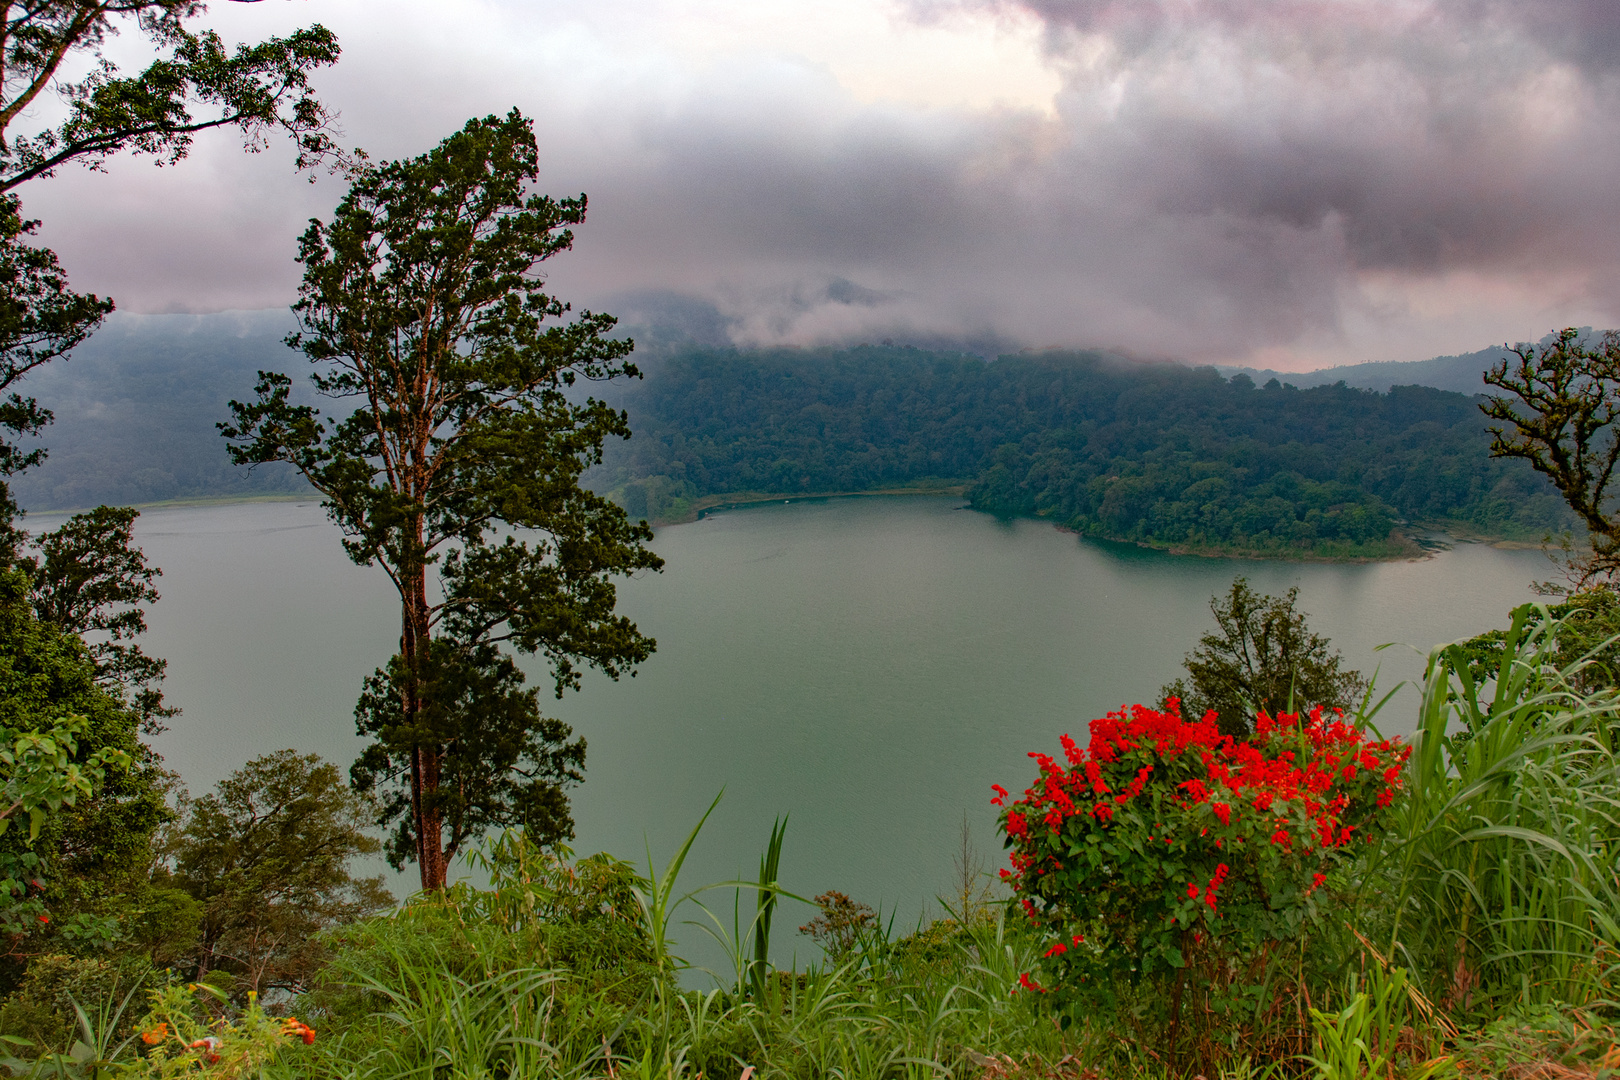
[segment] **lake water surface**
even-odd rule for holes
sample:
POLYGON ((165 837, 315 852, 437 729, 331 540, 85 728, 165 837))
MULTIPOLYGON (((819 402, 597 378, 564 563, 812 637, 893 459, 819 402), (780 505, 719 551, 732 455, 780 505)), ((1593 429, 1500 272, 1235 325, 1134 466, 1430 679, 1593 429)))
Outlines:
MULTIPOLYGON (((604 850, 641 861, 648 844, 660 866, 718 791, 726 796, 694 849, 684 880, 694 884, 753 873, 774 816, 792 814, 783 857, 783 885, 806 896, 834 888, 912 920, 950 885, 964 812, 983 856, 994 858, 990 784, 1022 788, 1031 773, 1028 750, 1058 751, 1058 737, 1127 702, 1151 700, 1212 622, 1206 604, 1240 572, 1266 593, 1297 585, 1311 624, 1385 687, 1421 674, 1421 657, 1406 648, 1373 652, 1386 641, 1427 647, 1496 626, 1550 568, 1541 554, 1465 543, 1424 561, 1358 565, 1211 560, 1084 542, 1037 521, 1003 522, 941 497, 870 497, 774 504, 717 513, 692 524, 659 529, 655 545, 668 569, 623 584, 620 605, 660 647, 634 680, 593 679, 554 708, 588 740, 587 783, 574 794, 579 853, 604 850)), ((316 504, 264 503, 145 512, 136 535, 162 576, 163 601, 152 610, 149 652, 169 659, 168 698, 185 711, 155 745, 197 794, 255 755, 292 746, 349 765, 359 748, 351 713, 363 676, 388 658, 397 639, 397 601, 381 571, 352 566, 316 504)), ((1408 731, 1417 695, 1407 688, 1382 715, 1385 731, 1408 731)))

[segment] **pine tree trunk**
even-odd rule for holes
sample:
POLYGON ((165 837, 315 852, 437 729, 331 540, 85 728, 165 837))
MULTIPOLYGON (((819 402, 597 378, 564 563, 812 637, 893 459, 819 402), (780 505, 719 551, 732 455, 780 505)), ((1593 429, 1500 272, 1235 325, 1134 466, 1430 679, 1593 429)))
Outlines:
MULTIPOLYGON (((417 517, 407 523, 413 549, 404 554, 412 562, 401 575, 403 602, 401 656, 405 671, 402 706, 403 718, 408 730, 421 731, 419 720, 422 707, 420 672, 428 652, 430 633, 426 592, 426 565, 420 557, 421 518, 417 517)), ((441 782, 443 752, 441 746, 419 742, 412 750, 412 807, 420 880, 423 891, 441 891, 446 885, 447 866, 442 837, 442 814, 430 803, 441 782)))

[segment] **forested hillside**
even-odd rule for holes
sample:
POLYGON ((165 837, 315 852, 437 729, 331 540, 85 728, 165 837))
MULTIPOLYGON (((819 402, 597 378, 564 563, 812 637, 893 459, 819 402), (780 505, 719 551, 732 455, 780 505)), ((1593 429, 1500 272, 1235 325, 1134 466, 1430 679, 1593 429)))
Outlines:
POLYGON ((283 465, 268 465, 251 470, 232 466, 214 424, 227 417, 226 402, 250 395, 259 368, 296 372, 298 359, 280 340, 297 326, 286 309, 193 316, 116 315, 72 354, 29 375, 19 388, 54 413, 55 422, 44 430, 42 442, 49 452, 44 464, 10 481, 21 506, 34 510, 77 509, 103 504, 123 505, 184 498, 239 497, 308 491, 301 478, 283 465))
MULTIPOLYGON (((701 500, 733 494, 790 494, 949 485, 966 487, 975 506, 1000 514, 1038 514, 1087 535, 1189 549, 1344 555, 1391 554, 1402 546, 1389 537, 1397 522, 1463 525, 1478 533, 1533 540, 1570 522, 1561 500, 1522 463, 1490 460, 1483 416, 1469 396, 1416 385, 1381 394, 1334 384, 1302 389, 1168 363, 1133 363, 1101 353, 1023 353, 988 362, 975 355, 865 346, 846 350, 774 351, 686 348, 649 356, 646 380, 627 387, 589 387, 628 409, 635 434, 590 475, 595 487, 615 492, 633 514, 657 521, 679 520, 701 500)), ((279 341, 293 325, 288 313, 277 311, 204 316, 116 317, 67 360, 30 377, 24 388, 57 414, 44 436, 50 459, 14 482, 23 505, 34 510, 308 491, 286 467, 232 468, 214 425, 226 415, 225 401, 250 394, 258 367, 295 372, 301 361, 279 341)))
POLYGON ((1412 385, 1383 394, 1334 385, 1304 389, 1172 364, 1136 364, 1100 353, 1023 353, 994 361, 901 348, 862 347, 843 351, 695 351, 660 362, 626 400, 636 434, 595 475, 596 486, 617 492, 631 513, 665 521, 688 513, 697 500, 724 494, 859 491, 937 483, 964 483, 975 507, 998 513, 1039 515, 1089 536, 1187 549, 1346 556, 1391 554, 1402 546, 1391 532, 1400 522, 1459 525, 1491 535, 1534 539, 1569 522, 1557 494, 1521 462, 1491 460, 1483 417, 1471 397, 1412 385))

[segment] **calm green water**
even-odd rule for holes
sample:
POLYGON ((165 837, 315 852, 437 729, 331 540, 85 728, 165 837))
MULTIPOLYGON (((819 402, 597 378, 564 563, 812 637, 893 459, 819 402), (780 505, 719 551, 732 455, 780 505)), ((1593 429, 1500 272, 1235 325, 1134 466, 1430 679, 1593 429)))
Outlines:
MULTIPOLYGON (((1239 572, 1273 594, 1296 584, 1312 622, 1365 671, 1382 664, 1381 686, 1418 675, 1422 660, 1405 648, 1373 653, 1385 641, 1427 647, 1499 624, 1549 567, 1540 554, 1464 544, 1426 561, 1358 566, 1245 562, 1179 557, 1081 541, 1036 521, 1002 522, 942 498, 855 498, 733 510, 659 532, 655 545, 669 566, 622 587, 622 608, 659 640, 659 651, 634 680, 591 682, 556 708, 589 742, 587 782, 576 794, 577 849, 664 860, 720 789, 727 794, 694 850, 686 879, 694 884, 753 872, 774 815, 791 813, 782 883, 805 896, 834 888, 913 921, 933 896, 948 891, 964 811, 984 855, 993 856, 989 785, 1023 786, 1032 749, 1056 752, 1058 736, 1123 703, 1150 699, 1211 622, 1206 602, 1239 572)), ((139 520, 138 538, 163 574, 164 600, 152 612, 151 652, 170 659, 169 697, 185 711, 156 746, 199 793, 252 756, 291 745, 348 763, 359 749, 350 714, 363 676, 391 653, 398 630, 394 596, 381 572, 350 565, 316 505, 252 504, 149 512, 139 520)), ((1416 694, 1405 690, 1384 714, 1386 730, 1407 730, 1416 694)))

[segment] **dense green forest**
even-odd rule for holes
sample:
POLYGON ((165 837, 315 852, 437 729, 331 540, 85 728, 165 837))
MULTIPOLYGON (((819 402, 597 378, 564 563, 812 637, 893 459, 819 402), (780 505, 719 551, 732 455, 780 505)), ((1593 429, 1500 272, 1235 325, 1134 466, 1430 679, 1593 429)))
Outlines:
MULTIPOLYGON (((663 346, 641 362, 648 378, 628 387, 586 386, 628 410, 635 435, 628 443, 609 443, 608 460, 589 480, 653 522, 682 519, 701 501, 742 494, 798 494, 937 486, 964 487, 976 507, 996 513, 1043 516, 1086 535, 1188 549, 1376 557, 1406 549, 1389 535, 1399 522, 1461 527, 1486 535, 1532 540, 1572 522, 1560 499, 1521 462, 1490 460, 1483 418, 1468 395, 1409 384, 1381 394, 1340 384, 1302 387, 1165 363, 1133 363, 1101 353, 1025 353, 988 361, 976 356, 887 346, 808 351, 746 351, 663 346)), ((308 493, 303 481, 284 465, 232 468, 215 427, 230 398, 247 393, 259 368, 297 372, 302 362, 279 340, 292 324, 285 311, 203 316, 118 316, 70 357, 29 377, 29 390, 56 414, 45 464, 13 480, 21 504, 36 511, 193 498, 308 493)), ((1491 358, 1482 353, 1453 359, 1473 369, 1491 358)), ((1441 360, 1404 366, 1416 380, 1441 360)))
POLYGON ((660 361, 625 399, 636 436, 612 450, 593 482, 616 493, 631 515, 678 520, 703 499, 742 493, 801 494, 960 484, 978 509, 1009 515, 1039 515, 1088 536, 1185 549, 1378 557, 1402 550, 1398 524, 1445 525, 1494 536, 1536 539, 1571 520, 1556 492, 1522 462, 1491 459, 1484 418, 1469 395, 1408 385, 1380 393, 1334 384, 1303 389, 1169 363, 1133 363, 1101 353, 1027 353, 991 360, 905 348, 864 346, 840 351, 693 351, 660 361))

